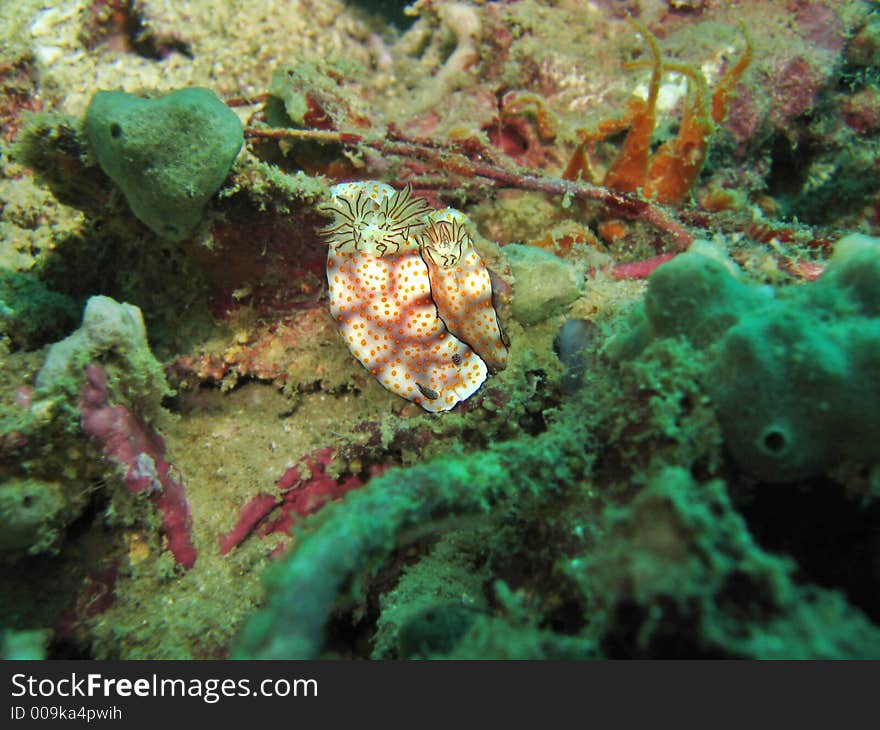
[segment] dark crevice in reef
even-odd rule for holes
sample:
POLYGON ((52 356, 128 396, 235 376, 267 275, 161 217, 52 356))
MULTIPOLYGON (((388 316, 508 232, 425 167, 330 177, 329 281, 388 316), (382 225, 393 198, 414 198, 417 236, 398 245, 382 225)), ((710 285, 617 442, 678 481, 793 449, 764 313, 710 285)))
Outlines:
MULTIPOLYGON (((428 553, 437 540, 437 534, 431 534, 417 539, 394 551, 369 580, 369 584, 363 588, 366 592, 362 601, 349 602, 343 601, 331 615, 325 630, 325 650, 327 655, 340 658, 367 659, 371 655, 378 620, 382 611, 382 596, 395 588, 407 567, 416 563, 428 553)), ((352 578, 342 591, 342 595, 357 593, 358 578, 352 578)))
POLYGON ((585 612, 584 602, 569 597, 552 608, 545 616, 541 623, 540 628, 567 635, 576 635, 586 627, 585 612))
POLYGON ((92 529, 93 523, 101 518, 110 505, 111 500, 106 490, 106 485, 101 482, 93 485, 94 490, 80 515, 70 523, 66 532, 66 541, 71 542, 85 535, 92 529))
POLYGON ((817 142, 805 132, 805 139, 796 143, 784 136, 778 136, 770 143, 771 166, 767 181, 767 193, 781 205, 782 218, 789 220, 795 219, 813 225, 833 225, 832 217, 847 213, 853 214, 870 204, 875 195, 880 176, 875 162, 877 143, 863 136, 857 145, 843 142, 832 145, 817 142))
POLYGON ((680 610, 671 599, 666 599, 662 610, 655 609, 657 615, 664 616, 662 624, 655 627, 648 643, 644 646, 639 638, 647 626, 656 620, 649 607, 630 601, 622 601, 615 606, 612 624, 617 628, 602 638, 601 646, 604 656, 610 659, 670 658, 681 659, 716 659, 731 658, 726 653, 701 646, 699 635, 693 628, 693 616, 698 615, 698 608, 692 607, 680 610))
POLYGON ((326 628, 326 649, 328 656, 349 659, 365 659, 369 657, 370 651, 370 640, 373 633, 378 615, 360 615, 356 617, 352 611, 339 611, 332 614, 326 628))
POLYGON ((349 5, 360 9, 379 18, 400 30, 405 30, 413 24, 417 16, 408 15, 403 11, 411 3, 398 0, 348 0, 349 5))
POLYGON ((47 649, 47 659, 52 660, 90 660, 94 659, 89 652, 74 642, 69 640, 57 638, 50 643, 47 649))
POLYGON ((842 485, 830 480, 816 480, 807 483, 789 484, 763 484, 752 496, 749 502, 740 508, 756 540, 770 552, 789 555, 799 565, 801 580, 827 588, 841 590, 852 604, 864 611, 874 623, 880 623, 880 594, 875 589, 880 576, 880 502, 865 505, 861 496, 847 495, 842 485))
POLYGON ((773 140, 771 148, 771 166, 767 181, 768 193, 774 198, 783 200, 796 198, 801 191, 806 181, 810 163, 815 155, 811 150, 803 146, 795 149, 789 139, 780 135, 773 140))

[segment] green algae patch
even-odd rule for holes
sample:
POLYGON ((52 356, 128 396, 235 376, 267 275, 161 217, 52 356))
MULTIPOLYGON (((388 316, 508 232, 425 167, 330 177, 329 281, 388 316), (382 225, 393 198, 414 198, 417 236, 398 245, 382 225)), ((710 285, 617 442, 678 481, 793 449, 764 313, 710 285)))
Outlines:
POLYGON ((9 552, 35 554, 57 551, 63 537, 66 522, 76 515, 82 505, 67 498, 60 484, 30 479, 14 479, 0 483, 0 555, 8 556, 9 552))
POLYGON ((603 515, 601 537, 594 551, 582 561, 587 569, 573 573, 596 599, 593 629, 598 634, 605 655, 611 658, 681 657, 706 658, 816 659, 877 658, 880 654, 880 632, 861 612, 849 606, 839 592, 795 582, 796 567, 791 560, 765 552, 753 539, 742 517, 733 507, 724 482, 719 479, 698 483, 685 468, 667 467, 657 472, 627 507, 609 506, 603 515))
POLYGON ((478 547, 477 539, 489 540, 488 530, 459 530, 444 534, 426 556, 413 565, 407 566, 396 586, 382 597, 372 657, 376 659, 423 658, 447 654, 457 646, 480 613, 487 613, 489 609, 484 596, 483 585, 491 577, 486 568, 473 559, 474 549, 478 547))
POLYGON ((7 660, 42 660, 46 658, 48 644, 52 634, 51 629, 39 629, 18 631, 6 628, 0 635, 0 659, 7 660))
POLYGON ((0 337, 7 337, 14 345, 28 349, 37 347, 69 330, 74 323, 78 313, 75 302, 69 297, 50 290, 38 279, 32 275, 11 271, 0 267, 0 337))
POLYGON ((160 237, 172 240, 183 240, 190 236, 201 223, 208 200, 220 189, 243 143, 243 130, 237 116, 209 89, 189 87, 156 99, 144 99, 124 92, 100 91, 94 95, 86 113, 84 128, 90 146, 101 167, 123 192, 134 214, 160 237))
POLYGON ((369 482, 364 488, 349 493, 344 501, 331 504, 306 520, 297 532, 295 550, 269 574, 269 604, 252 618, 239 638, 234 654, 240 658, 313 658, 320 655, 324 642, 324 627, 341 589, 384 557, 407 532, 423 531, 444 520, 488 513, 496 503, 523 497, 558 494, 571 486, 589 467, 590 457, 582 451, 585 435, 578 427, 567 422, 528 440, 529 447, 517 441, 493 445, 490 449, 472 454, 452 453, 407 469, 393 469, 369 482))

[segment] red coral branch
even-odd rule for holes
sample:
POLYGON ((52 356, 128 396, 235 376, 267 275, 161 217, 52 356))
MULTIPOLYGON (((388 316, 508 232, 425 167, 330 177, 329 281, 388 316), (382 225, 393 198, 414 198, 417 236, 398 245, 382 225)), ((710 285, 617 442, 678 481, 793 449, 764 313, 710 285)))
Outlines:
POLYGON ((662 254, 645 260, 621 264, 612 267, 611 272, 612 277, 616 279, 641 279, 646 278, 657 269, 661 265, 667 262, 676 256, 678 252, 662 254))
MULTIPOLYGON (((328 502, 339 499, 348 492, 364 485, 365 481, 353 473, 338 480, 328 474, 327 469, 338 452, 332 447, 325 447, 305 456, 283 474, 276 483, 279 493, 275 495, 260 493, 253 497, 241 510, 238 521, 232 530, 219 538, 221 554, 225 555, 255 531, 264 536, 274 533, 289 535, 297 517, 304 517, 317 511, 328 502), (274 520, 266 521, 270 514, 280 506, 280 512, 274 520)), ((370 468, 370 477, 380 475, 387 467, 375 466, 370 468)))
POLYGON ((235 527, 228 533, 219 537, 220 551, 222 555, 228 554, 232 549, 240 544, 279 504, 279 498, 275 495, 259 493, 248 502, 242 509, 235 527))
POLYGON ((86 381, 81 390, 80 405, 82 428, 99 446, 105 457, 124 469, 123 482, 132 493, 147 493, 163 517, 163 528, 170 550, 179 564, 188 569, 194 565, 197 553, 191 541, 191 514, 181 477, 172 475, 174 468, 165 458, 165 446, 162 438, 123 405, 111 406, 109 402, 108 375, 100 365, 93 363, 86 368, 86 381))

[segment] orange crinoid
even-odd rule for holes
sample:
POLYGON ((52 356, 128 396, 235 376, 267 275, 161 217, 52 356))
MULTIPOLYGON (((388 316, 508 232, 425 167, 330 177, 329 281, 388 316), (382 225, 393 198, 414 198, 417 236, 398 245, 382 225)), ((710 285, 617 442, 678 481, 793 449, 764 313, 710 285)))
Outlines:
POLYGON ((578 130, 579 144, 564 174, 565 179, 591 178, 587 151, 595 142, 628 129, 617 157, 607 172, 602 182, 606 187, 624 192, 642 192, 645 196, 666 204, 677 204, 683 201, 694 185, 705 161, 709 142, 717 127, 726 117, 730 94, 751 62, 752 44, 744 26, 742 30, 747 45, 735 63, 724 73, 711 93, 701 72, 686 64, 663 59, 656 37, 642 24, 629 16, 628 21, 642 35, 649 47, 650 60, 633 63, 629 67, 636 68, 649 65, 652 71, 647 99, 632 102, 626 114, 621 117, 603 122, 594 130, 578 130), (651 152, 651 137, 655 127, 656 105, 662 74, 667 71, 679 73, 688 78, 690 87, 677 136, 651 152))

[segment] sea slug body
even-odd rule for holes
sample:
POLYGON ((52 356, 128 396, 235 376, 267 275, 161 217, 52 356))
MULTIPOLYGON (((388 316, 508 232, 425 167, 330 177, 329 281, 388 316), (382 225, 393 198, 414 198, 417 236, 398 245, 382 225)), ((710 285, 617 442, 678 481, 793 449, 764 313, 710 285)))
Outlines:
POLYGON ((422 256, 428 267, 432 296, 441 318, 450 332, 468 344, 486 363, 491 373, 503 370, 506 366, 508 353, 504 337, 492 303, 492 290, 489 272, 474 247, 472 238, 468 231, 469 222, 466 216, 457 210, 449 208, 429 214, 426 227, 419 237, 422 256))
POLYGON ((421 258, 415 235, 425 227, 425 217, 429 209, 423 200, 411 196, 408 188, 400 191, 375 181, 335 185, 331 190, 333 202, 321 208, 322 213, 333 215, 335 221, 323 230, 329 241, 327 273, 331 313, 350 351, 388 390, 412 401, 431 412, 447 411, 476 392, 487 376, 486 364, 469 346, 450 334, 440 317, 431 295, 431 285, 427 266, 421 258))

